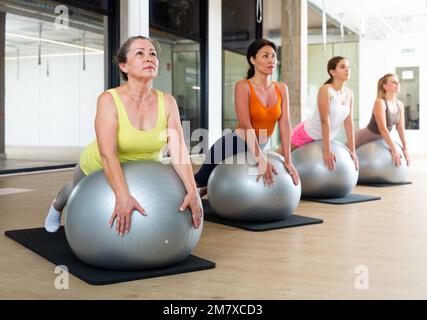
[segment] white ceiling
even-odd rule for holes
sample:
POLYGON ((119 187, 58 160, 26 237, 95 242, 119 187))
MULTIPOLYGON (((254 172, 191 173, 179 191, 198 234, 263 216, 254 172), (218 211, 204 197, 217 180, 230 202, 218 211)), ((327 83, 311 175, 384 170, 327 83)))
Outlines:
POLYGON ((342 19, 344 25, 361 36, 369 38, 383 38, 391 35, 399 37, 409 37, 423 35, 427 36, 427 0, 309 0, 309 2, 321 10, 324 2, 326 13, 339 22, 342 19))
MULTIPOLYGON (((343 23, 347 28, 360 35, 367 38, 384 38, 390 35, 401 37, 409 37, 417 35, 425 35, 427 40, 427 0, 309 0, 309 3, 321 11, 324 3, 327 14, 334 20, 338 22, 342 19, 343 23)), ((6 58, 12 58, 17 56, 17 49, 20 49, 20 56, 29 55, 33 56, 38 54, 39 40, 39 19, 7 13, 6 26, 6 58)), ((42 42, 42 54, 46 54, 47 49, 51 53, 63 54, 79 52, 79 46, 83 45, 81 28, 71 27, 67 30, 60 30, 56 29, 53 22, 43 21, 42 39, 54 40, 58 42, 42 42)), ((264 29, 269 30, 280 30, 281 20, 281 11, 277 8, 278 0, 264 0, 264 29)), ((85 35, 87 51, 99 52, 103 50, 104 38, 103 33, 86 31, 85 35)), ((309 6, 308 11, 308 27, 312 29, 321 28, 321 16, 309 6)), ((328 30, 332 26, 329 21, 328 30)))
MULTIPOLYGON (((42 50, 46 51, 48 46, 51 52, 60 53, 73 52, 81 48, 84 44, 88 51, 98 52, 103 50, 103 35, 85 31, 85 42, 83 44, 82 31, 76 28, 69 27, 68 29, 60 30, 55 27, 54 22, 42 21, 42 32, 41 36, 42 42, 42 50)), ((21 55, 33 55, 38 52, 39 42, 39 30, 40 20, 8 13, 6 14, 6 58, 14 57, 18 48, 21 55)))

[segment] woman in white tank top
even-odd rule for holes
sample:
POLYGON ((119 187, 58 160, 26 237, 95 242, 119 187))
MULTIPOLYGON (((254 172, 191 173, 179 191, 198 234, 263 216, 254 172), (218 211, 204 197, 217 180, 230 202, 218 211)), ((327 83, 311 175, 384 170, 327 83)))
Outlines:
POLYGON ((334 139, 343 124, 344 124, 350 155, 355 163, 356 169, 358 169, 358 162, 355 150, 353 120, 353 93, 351 89, 345 87, 345 83, 350 79, 350 68, 348 60, 339 56, 329 60, 327 68, 330 78, 319 90, 317 102, 318 106, 305 122, 301 123, 294 128, 291 139, 292 145, 292 150, 302 146, 307 143, 317 140, 323 140, 323 158, 325 166, 331 171, 334 171, 336 159, 335 155, 331 150, 331 145, 330 141, 334 139))

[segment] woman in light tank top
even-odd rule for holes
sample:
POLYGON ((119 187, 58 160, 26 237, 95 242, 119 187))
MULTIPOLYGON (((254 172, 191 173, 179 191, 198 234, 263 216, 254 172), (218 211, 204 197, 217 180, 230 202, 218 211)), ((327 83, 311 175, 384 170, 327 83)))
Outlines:
POLYGON ((327 71, 330 77, 319 90, 317 100, 318 106, 305 122, 303 122, 296 126, 292 133, 292 150, 302 146, 307 143, 319 140, 323 140, 323 160, 326 167, 332 172, 335 168, 336 156, 331 150, 331 142, 338 133, 342 125, 344 124, 350 156, 353 160, 355 164, 356 170, 358 170, 358 161, 355 150, 353 123, 353 91, 349 88, 345 87, 345 83, 350 79, 350 66, 348 60, 343 57, 338 56, 329 60, 327 67, 327 71))
POLYGON ((400 85, 398 77, 394 74, 389 73, 379 79, 377 87, 377 98, 374 105, 372 115, 369 123, 366 128, 361 129, 356 132, 355 138, 356 148, 370 141, 380 139, 384 139, 390 149, 392 155, 393 163, 397 166, 401 166, 401 156, 392 140, 390 133, 393 127, 396 126, 403 148, 403 154, 409 166, 410 160, 406 145, 405 132, 404 107, 402 102, 395 97, 400 90, 400 85))
POLYGON ((116 221, 116 232, 121 235, 129 232, 132 212, 135 210, 145 216, 144 203, 138 203, 129 190, 120 163, 147 159, 160 161, 162 148, 168 145, 172 161, 173 167, 182 181, 187 192, 179 209, 183 211, 188 207, 192 212, 193 224, 197 229, 200 225, 203 212, 194 177, 191 164, 183 136, 179 113, 176 101, 171 95, 160 91, 153 88, 153 79, 157 76, 159 63, 157 56, 159 49, 156 43, 148 38, 141 36, 135 36, 128 39, 118 51, 116 60, 125 83, 116 88, 108 90, 99 96, 95 121, 96 141, 85 148, 82 153, 73 174, 73 181, 65 185, 60 191, 57 197, 52 203, 45 221, 45 229, 49 232, 55 232, 59 229, 61 221, 61 214, 75 185, 85 176, 102 169, 115 195, 115 207, 109 222, 110 228, 116 221))

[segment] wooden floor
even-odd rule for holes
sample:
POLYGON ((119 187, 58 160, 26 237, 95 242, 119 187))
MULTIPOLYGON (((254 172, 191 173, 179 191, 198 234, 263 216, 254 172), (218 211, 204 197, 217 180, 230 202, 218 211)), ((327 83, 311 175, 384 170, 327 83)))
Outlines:
POLYGON ((414 184, 385 188, 357 187, 355 192, 381 196, 383 200, 349 205, 329 205, 302 201, 295 213, 325 219, 323 224, 257 233, 206 222, 201 240, 194 254, 216 262, 217 267, 211 270, 129 282, 105 286, 92 286, 70 275, 69 290, 55 290, 54 281, 58 275, 54 273, 54 265, 4 236, 4 231, 42 226, 46 211, 61 185, 70 179, 71 171, 0 177, 0 188, 20 188, 34 191, 0 195, 0 299, 7 299, 427 299, 427 155, 414 155, 409 178, 414 184), (369 288, 363 291, 355 287, 357 266, 366 266, 369 273, 369 288))

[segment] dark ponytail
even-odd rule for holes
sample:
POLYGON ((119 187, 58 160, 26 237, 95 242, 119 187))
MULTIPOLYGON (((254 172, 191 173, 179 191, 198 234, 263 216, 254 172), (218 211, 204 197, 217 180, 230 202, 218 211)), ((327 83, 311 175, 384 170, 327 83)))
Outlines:
POLYGON ((327 72, 330 77, 324 84, 332 84, 333 82, 333 77, 331 73, 330 74, 330 70, 335 70, 340 61, 347 58, 341 56, 337 56, 332 58, 328 61, 327 68, 327 72))
POLYGON ((255 41, 248 47, 246 56, 249 66, 249 68, 247 72, 247 79, 248 79, 252 78, 255 74, 255 68, 253 64, 251 63, 250 59, 252 56, 255 60, 256 55, 261 48, 265 46, 269 46, 272 47, 275 52, 277 52, 277 48, 275 44, 272 42, 268 40, 264 39, 259 39, 255 41))

